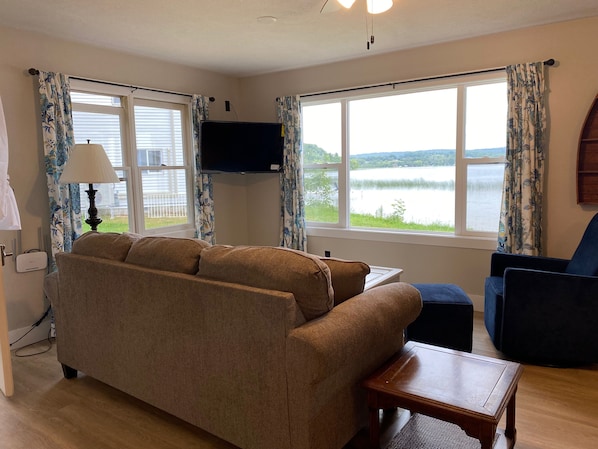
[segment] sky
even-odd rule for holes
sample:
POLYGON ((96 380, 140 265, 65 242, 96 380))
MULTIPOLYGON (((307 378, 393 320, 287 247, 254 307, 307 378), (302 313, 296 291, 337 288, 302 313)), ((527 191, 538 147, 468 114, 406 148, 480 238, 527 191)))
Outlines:
MULTIPOLYGON (((430 149, 455 149, 457 108, 457 88, 440 90, 410 93, 372 98, 352 100, 348 109, 350 117, 350 136, 351 154, 396 151, 410 151, 430 149)), ((466 124, 466 149, 505 147, 507 106, 506 95, 506 83, 471 86, 467 87, 466 104, 467 115, 466 124)), ((341 106, 338 102, 311 106, 303 104, 303 121, 304 143, 313 143, 332 153, 341 154, 341 106)))

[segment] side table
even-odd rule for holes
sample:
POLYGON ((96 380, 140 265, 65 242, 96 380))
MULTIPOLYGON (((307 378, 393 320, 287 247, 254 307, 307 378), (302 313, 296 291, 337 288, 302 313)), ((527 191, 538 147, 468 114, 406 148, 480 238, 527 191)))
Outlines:
POLYGON ((395 268, 376 266, 370 266, 370 273, 366 277, 364 290, 372 289, 371 288, 393 282, 400 282, 400 277, 403 272, 403 270, 399 268, 395 268))
POLYGON ((481 449, 492 449, 495 440, 498 423, 506 409, 506 428, 504 434, 507 440, 507 447, 513 449, 516 440, 515 417, 515 400, 517 385, 523 371, 522 366, 518 363, 491 358, 410 341, 399 354, 364 381, 370 413, 370 440, 372 448, 378 449, 380 436, 379 410, 400 407, 416 413, 420 413, 458 425, 470 436, 481 441, 481 449))

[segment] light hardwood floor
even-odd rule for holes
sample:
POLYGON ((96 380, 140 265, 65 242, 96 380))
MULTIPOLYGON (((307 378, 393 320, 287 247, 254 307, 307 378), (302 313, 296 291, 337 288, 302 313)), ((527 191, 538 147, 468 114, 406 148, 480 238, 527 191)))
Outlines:
MULTIPOLYGON (((54 347, 48 353, 25 358, 13 356, 15 395, 10 398, 0 397, 0 449, 235 449, 231 445, 86 376, 69 381, 63 378, 54 347)), ((598 447, 598 365, 575 368, 554 368, 525 365, 524 374, 519 384, 516 421, 518 433, 517 449, 593 449, 598 447)), ((499 357, 484 328, 481 315, 476 314, 474 325, 474 353, 488 356, 499 357)), ((363 431, 346 448, 367 449, 367 432, 363 431)), ((391 434, 405 415, 399 412, 387 424, 386 438, 391 434)))

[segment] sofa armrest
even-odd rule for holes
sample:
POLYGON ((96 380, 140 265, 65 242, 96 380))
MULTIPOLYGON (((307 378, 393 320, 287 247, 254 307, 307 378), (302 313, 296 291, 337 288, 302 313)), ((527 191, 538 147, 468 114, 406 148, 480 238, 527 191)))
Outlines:
POLYGON ((51 305, 55 303, 58 299, 59 292, 58 288, 59 284, 59 275, 58 271, 54 271, 54 272, 47 274, 44 278, 43 286, 43 290, 45 295, 48 299, 51 305))
POLYGON ((287 354, 286 369, 287 375, 292 447, 305 448, 343 447, 349 440, 367 421, 368 413, 365 390, 361 386, 362 380, 403 347, 404 342, 403 331, 418 315, 422 306, 420 292, 410 285, 403 283, 393 283, 373 288, 342 303, 320 318, 308 322, 292 330, 287 339, 287 354))
POLYGON ((532 269, 553 272, 564 272, 570 260, 566 259, 555 258, 514 254, 496 252, 491 255, 491 263, 490 276, 495 276, 502 277, 506 269, 510 267, 515 268, 519 268, 532 269))
POLYGON ((422 308, 421 296, 418 290, 406 283, 392 283, 368 290, 339 305, 322 317, 308 322, 292 330, 288 339, 288 348, 287 371, 290 376, 299 376, 303 382, 316 383, 340 370, 358 372, 360 377, 367 374, 400 349, 403 344, 403 330, 416 319, 422 308))
POLYGON ((546 360, 565 363, 569 361, 598 361, 598 344, 595 336, 598 325, 598 277, 549 272, 536 270, 510 268, 505 271, 504 280, 504 307, 503 314, 502 347, 505 352, 511 354, 531 355, 539 361, 546 360))

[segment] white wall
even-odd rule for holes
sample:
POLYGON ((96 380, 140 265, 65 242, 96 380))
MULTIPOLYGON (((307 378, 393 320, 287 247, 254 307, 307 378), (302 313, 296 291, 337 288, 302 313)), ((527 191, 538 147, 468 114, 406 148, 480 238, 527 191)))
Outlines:
MULTIPOLYGON (((587 223, 598 208, 594 206, 580 206, 576 204, 576 162, 579 133, 589 107, 598 92, 598 60, 595 56, 595 44, 598 40, 598 17, 526 29, 364 58, 356 60, 241 79, 242 110, 247 111, 244 118, 255 120, 271 120, 275 118, 273 103, 277 96, 309 93, 499 67, 515 63, 556 59, 558 66, 547 69, 549 90, 548 99, 550 122, 546 169, 544 224, 545 254, 557 257, 571 256, 587 223)), ((406 271, 402 279, 412 282, 451 282, 459 285, 472 295, 483 295, 483 282, 488 273, 491 250, 470 249, 414 244, 373 242, 343 238, 309 237, 307 250, 321 255, 326 248, 335 256, 361 259, 373 264, 401 267, 406 271)), ((247 192, 249 202, 258 203, 259 197, 264 199, 260 207, 248 212, 251 244, 270 244, 276 240, 272 226, 262 226, 278 219, 278 206, 269 193, 275 189, 276 179, 250 183, 247 192)))
MULTIPOLYGON (((10 250, 14 241, 20 240, 22 251, 34 248, 42 248, 49 235, 48 199, 43 159, 36 78, 26 72, 31 67, 46 71, 54 71, 76 76, 186 93, 198 93, 216 97, 216 102, 210 105, 210 117, 217 119, 232 119, 224 107, 225 99, 237 104, 239 96, 239 83, 237 79, 194 68, 68 42, 29 32, 0 27, 0 94, 3 102, 7 125, 10 163, 9 172, 20 212, 22 224, 22 232, 0 231, 0 242, 4 242, 10 250)), ((42 290, 43 272, 16 273, 13 260, 8 258, 4 271, 9 327, 12 337, 25 330, 41 316, 46 306, 42 290)), ((246 240, 247 230, 245 214, 245 186, 216 181, 215 194, 218 203, 217 218, 221 218, 223 237, 240 235, 242 240, 246 240)))

